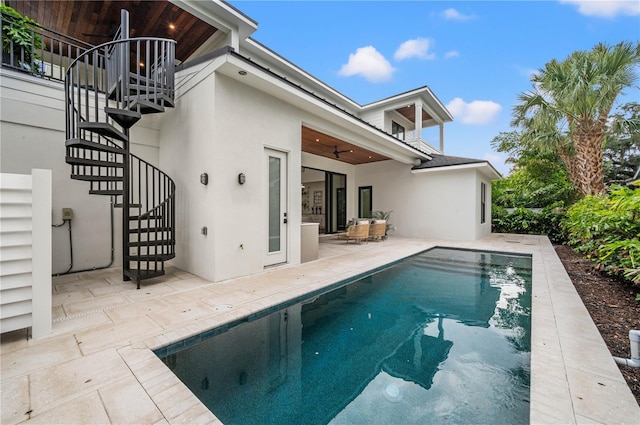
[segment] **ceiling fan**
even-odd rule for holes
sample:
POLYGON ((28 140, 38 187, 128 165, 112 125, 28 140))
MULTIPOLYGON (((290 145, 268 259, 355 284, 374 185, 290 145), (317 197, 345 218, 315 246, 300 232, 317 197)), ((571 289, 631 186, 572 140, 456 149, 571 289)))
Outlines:
POLYGON ((333 153, 337 160, 338 159, 340 158, 340 153, 345 153, 349 152, 349 153, 353 152, 353 149, 345 150, 338 151, 337 146, 334 147, 334 151, 333 153))

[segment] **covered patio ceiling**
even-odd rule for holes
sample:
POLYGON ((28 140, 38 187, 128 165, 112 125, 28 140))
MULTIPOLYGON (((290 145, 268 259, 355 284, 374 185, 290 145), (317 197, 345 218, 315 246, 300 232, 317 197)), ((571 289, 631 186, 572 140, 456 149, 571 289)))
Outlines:
POLYGON ((332 136, 328 135, 316 130, 303 126, 302 129, 302 151, 308 153, 355 165, 387 160, 391 159, 385 156, 357 146, 332 136), (338 154, 334 154, 337 150, 338 154))
POLYGON ((116 0, 58 0, 54 1, 36 0, 5 0, 5 4, 15 9, 20 13, 34 19, 40 26, 91 44, 97 45, 110 41, 120 23, 120 10, 129 10, 131 37, 151 37, 168 38, 177 41, 176 58, 183 62, 199 47, 218 30, 214 27, 166 0, 130 0, 126 1, 116 0))

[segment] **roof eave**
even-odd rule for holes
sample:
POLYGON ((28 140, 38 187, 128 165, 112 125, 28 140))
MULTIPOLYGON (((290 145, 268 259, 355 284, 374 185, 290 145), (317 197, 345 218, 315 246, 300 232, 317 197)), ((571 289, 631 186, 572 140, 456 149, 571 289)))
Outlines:
POLYGON ((419 174, 433 172, 439 172, 460 170, 469 169, 478 169, 489 178, 492 180, 498 180, 502 179, 502 175, 496 170, 490 162, 486 161, 477 162, 468 164, 446 165, 439 166, 435 167, 426 168, 422 168, 416 169, 415 167, 410 171, 414 174, 419 174))
MULTIPOLYGON (((378 152, 392 159, 408 165, 414 165, 417 160, 430 160, 431 156, 401 141, 325 99, 309 91, 281 76, 241 55, 229 49, 224 55, 225 59, 217 68, 216 72, 219 72, 245 84, 253 86, 265 92, 280 98, 286 98, 291 104, 314 113, 330 121, 340 118, 344 120, 344 125, 348 125, 351 131, 363 137, 368 142, 360 147, 378 152), (240 70, 245 71, 246 75, 239 74, 240 70)), ((351 144, 360 145, 357 141, 349 140, 351 144)))

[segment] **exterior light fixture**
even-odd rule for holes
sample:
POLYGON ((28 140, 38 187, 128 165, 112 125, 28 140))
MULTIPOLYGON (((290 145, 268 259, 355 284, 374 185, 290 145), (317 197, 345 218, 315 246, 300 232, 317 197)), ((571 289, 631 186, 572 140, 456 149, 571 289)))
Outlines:
POLYGON ((238 182, 240 185, 244 185, 246 181, 246 177, 244 173, 240 173, 238 176, 238 182))
POLYGON ((204 186, 208 185, 208 174, 206 173, 202 173, 200 176, 200 180, 201 184, 206 185, 204 186))
POLYGON ((175 30, 176 26, 175 28, 175 24, 171 23, 170 24, 169 22, 168 27, 170 30, 175 30))
POLYGON ((239 72, 238 70, 238 74, 242 76, 248 75, 246 74, 248 73, 244 70, 240 70, 239 72))

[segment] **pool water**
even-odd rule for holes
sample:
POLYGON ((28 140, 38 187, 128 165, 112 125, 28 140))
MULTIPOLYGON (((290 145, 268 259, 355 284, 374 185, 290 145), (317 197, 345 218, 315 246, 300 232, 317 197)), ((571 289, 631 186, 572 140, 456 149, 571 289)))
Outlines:
POLYGON ((159 350, 157 354, 208 408, 225 424, 407 424, 458 423, 525 424, 529 422, 531 257, 437 248, 414 256, 330 291, 262 315, 254 320, 239 321, 235 326, 212 332, 215 336, 196 339, 197 343, 182 343, 159 350))

